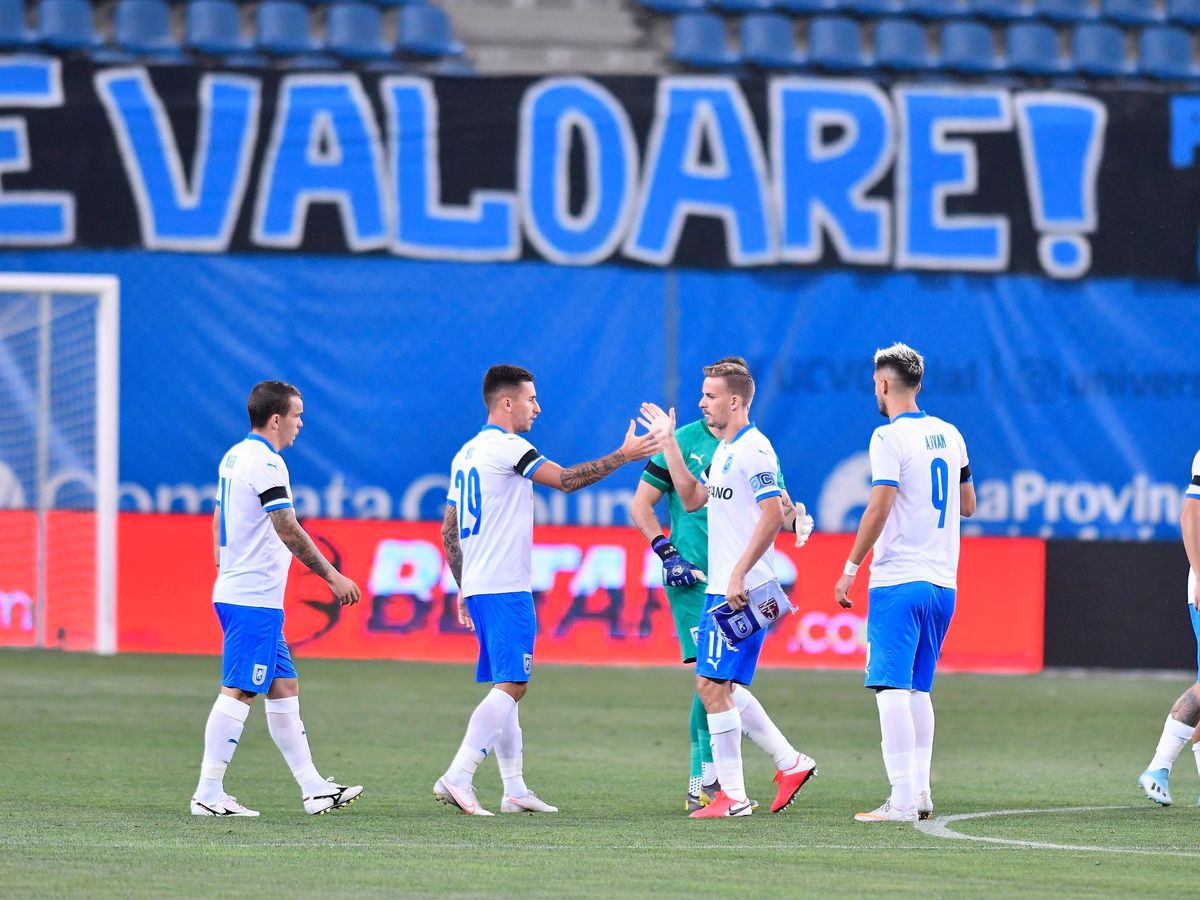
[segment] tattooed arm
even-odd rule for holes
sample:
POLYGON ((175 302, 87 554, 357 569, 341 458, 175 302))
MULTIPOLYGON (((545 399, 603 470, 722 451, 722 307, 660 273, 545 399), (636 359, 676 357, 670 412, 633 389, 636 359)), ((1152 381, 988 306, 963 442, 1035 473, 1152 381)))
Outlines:
POLYGON ((267 512, 279 538, 298 560, 326 581, 334 595, 343 605, 351 605, 358 602, 360 595, 359 587, 351 580, 340 573, 329 563, 297 520, 294 509, 289 506, 267 512))
POLYGON ((627 462, 649 458, 657 449, 657 440, 651 435, 635 436, 635 424, 631 421, 622 446, 615 451, 595 460, 564 468, 548 460, 536 469, 531 479, 539 484, 559 490, 565 493, 570 493, 598 482, 627 462))
POLYGON ((462 564, 463 560, 462 549, 459 536, 459 527, 456 506, 447 503, 445 510, 442 528, 442 541, 446 560, 456 583, 461 587, 462 581, 462 564))

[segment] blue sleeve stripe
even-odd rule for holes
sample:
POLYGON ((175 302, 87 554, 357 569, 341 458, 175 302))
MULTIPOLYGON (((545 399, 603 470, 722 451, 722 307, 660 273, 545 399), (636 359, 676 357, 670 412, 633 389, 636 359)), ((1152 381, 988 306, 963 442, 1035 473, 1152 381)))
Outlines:
POLYGON ((264 506, 262 510, 268 512, 284 508, 291 508, 293 505, 291 501, 285 500, 281 500, 264 506))
POLYGON ((1190 488, 1185 492, 1185 498, 1194 499, 1200 499, 1200 491, 1193 492, 1194 489, 1190 488))
POLYGON ((522 476, 526 478, 531 478, 536 471, 547 459, 543 456, 539 456, 526 470, 522 476))
POLYGON ((447 503, 448 505, 456 507, 458 502, 453 498, 447 497, 447 503))
POLYGON ((883 479, 878 479, 871 482, 871 487, 882 485, 897 487, 898 488, 900 486, 898 481, 883 479))
POLYGON ((782 492, 776 488, 756 494, 755 497, 756 501, 761 501, 772 497, 781 496, 782 492))

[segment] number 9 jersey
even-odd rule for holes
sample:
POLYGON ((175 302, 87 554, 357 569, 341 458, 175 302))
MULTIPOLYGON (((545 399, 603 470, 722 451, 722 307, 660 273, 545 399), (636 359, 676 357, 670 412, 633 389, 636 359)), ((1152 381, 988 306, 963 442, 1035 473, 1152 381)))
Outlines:
POLYGON ((954 425, 924 412, 901 413, 889 424, 877 428, 870 439, 871 486, 888 485, 898 488, 895 503, 874 550, 870 580, 870 588, 922 581, 948 588, 956 588, 960 535, 960 484, 970 479, 969 461, 963 437, 954 425))
POLYGON ((461 595, 466 598, 477 595, 531 591, 533 505, 532 475, 546 460, 526 439, 489 424, 462 447, 453 460, 447 502, 456 507, 463 560, 461 595))

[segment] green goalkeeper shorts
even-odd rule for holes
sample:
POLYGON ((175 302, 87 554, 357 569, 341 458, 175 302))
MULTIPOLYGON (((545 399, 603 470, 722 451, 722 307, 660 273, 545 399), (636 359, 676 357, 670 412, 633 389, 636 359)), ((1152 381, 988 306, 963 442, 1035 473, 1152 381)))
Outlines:
POLYGON ((688 587, 675 588, 667 586, 665 590, 674 620, 682 656, 682 663, 693 663, 697 657, 696 640, 700 619, 705 607, 707 596, 704 582, 688 587))

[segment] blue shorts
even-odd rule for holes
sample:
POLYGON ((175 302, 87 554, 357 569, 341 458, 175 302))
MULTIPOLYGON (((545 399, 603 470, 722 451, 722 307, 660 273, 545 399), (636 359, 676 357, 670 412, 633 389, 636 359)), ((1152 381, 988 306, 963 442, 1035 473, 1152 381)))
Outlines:
POLYGON ((1197 666, 1198 670, 1197 677, 1197 682, 1200 683, 1200 613, 1196 610, 1195 606, 1190 603, 1188 605, 1193 630, 1197 640, 1197 666))
POLYGON ((870 589, 868 609, 866 687, 906 689, 927 692, 931 690, 940 651, 954 611, 956 590, 925 582, 914 582, 870 589))
POLYGON ((280 609, 249 607, 217 602, 214 606, 224 634, 222 668, 222 685, 253 693, 266 693, 275 678, 297 678, 288 646, 283 636, 284 613, 280 609))
POLYGON ((513 593, 480 594, 465 598, 466 605, 472 619, 479 644, 479 657, 475 681, 482 683, 528 682, 531 674, 536 633, 536 612, 531 592, 511 592, 513 593))
POLYGON ((696 640, 697 647, 696 674, 715 681, 729 681, 748 686, 752 683, 767 630, 761 630, 732 647, 715 623, 710 609, 724 602, 724 595, 708 594, 701 618, 696 640))

